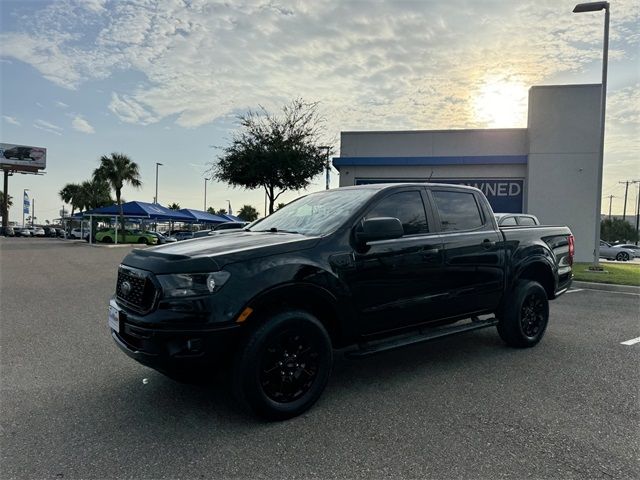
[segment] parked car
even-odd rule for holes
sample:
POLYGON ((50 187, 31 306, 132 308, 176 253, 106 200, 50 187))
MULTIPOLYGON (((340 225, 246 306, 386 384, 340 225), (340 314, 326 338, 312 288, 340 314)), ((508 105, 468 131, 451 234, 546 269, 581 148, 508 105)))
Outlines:
POLYGON ((115 343, 130 357, 178 380, 200 369, 208 377, 217 365, 229 365, 234 392, 239 404, 264 417, 281 420, 301 414, 315 403, 326 386, 331 369, 334 348, 356 347, 346 353, 357 358, 454 334, 494 326, 505 344, 517 348, 533 347, 542 339, 549 320, 549 301, 564 293, 571 285, 575 238, 568 227, 545 226, 519 229, 499 228, 487 199, 477 188, 442 184, 388 184, 355 186, 313 193, 294 201, 239 233, 192 240, 185 244, 161 245, 149 250, 132 250, 119 266, 115 296, 110 300, 108 321, 115 343))
POLYGON ((633 250, 620 247, 613 247, 608 243, 601 240, 600 243, 599 254, 600 258, 604 258, 609 260, 626 261, 633 259, 635 255, 633 250))
POLYGON ((58 238, 66 238, 66 233, 64 229, 60 228, 55 228, 56 233, 58 238))
MULTIPOLYGON (((117 237, 118 243, 133 243, 153 245, 158 243, 158 238, 149 232, 143 232, 139 230, 134 231, 130 230, 125 230, 124 232, 120 229, 118 229, 117 237)), ((96 241, 106 243, 114 243, 116 236, 115 229, 106 229, 96 233, 96 241)))
POLYGON ((152 235, 156 237, 158 241, 157 243, 159 244, 172 243, 177 241, 174 237, 168 236, 166 236, 159 232, 146 232, 147 234, 152 235))
POLYGON ((20 236, 27 237, 34 237, 35 233, 35 232, 33 227, 24 227, 20 229, 20 236))
POLYGON ((174 238, 178 241, 195 238, 194 237, 194 232, 190 231, 179 231, 174 234, 174 238))
POLYGON ((77 239, 86 239, 89 235, 89 228, 74 228, 68 233, 68 238, 77 239))
POLYGON ((214 230, 206 229, 204 230, 202 230, 193 232, 192 238, 199 238, 208 236, 214 230))
POLYGON ((640 245, 628 244, 615 244, 617 245, 612 245, 613 248, 621 248, 626 250, 630 250, 634 252, 634 257, 640 257, 640 245))
POLYGON ((496 213, 495 216, 498 226, 528 226, 541 225, 537 217, 533 215, 527 214, 501 213, 496 213))
POLYGON ((6 237, 14 237, 15 235, 15 231, 13 227, 9 226, 5 227, 1 227, 1 232, 0 234, 6 237))
POLYGON ((241 229, 246 226, 249 222, 225 222, 227 223, 222 223, 215 226, 213 229, 215 231, 231 229, 241 229))
POLYGON ((46 235, 44 228, 40 227, 34 227, 33 232, 34 232, 34 236, 39 237, 45 237, 46 235))
POLYGON ((55 237, 57 236, 56 229, 53 227, 52 227, 47 226, 43 227, 45 234, 46 237, 55 237))

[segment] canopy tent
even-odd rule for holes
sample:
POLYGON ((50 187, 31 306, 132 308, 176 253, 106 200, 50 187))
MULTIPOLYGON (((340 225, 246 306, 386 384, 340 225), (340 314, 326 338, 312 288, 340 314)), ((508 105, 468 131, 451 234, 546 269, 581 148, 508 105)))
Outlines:
MULTIPOLYGON (((193 218, 179 211, 169 209, 159 204, 137 201, 122 203, 122 208, 124 217, 131 218, 159 220, 193 223, 193 218)), ((117 205, 111 205, 94 209, 74 215, 74 218, 84 218, 92 216, 117 216, 121 213, 117 205)))
POLYGON ((225 218, 229 220, 227 221, 239 222, 243 222, 245 221, 240 218, 229 214, 223 214, 225 215, 220 215, 220 216, 225 218))
POLYGON ((216 215, 203 211, 191 209, 180 209, 179 212, 189 217, 191 222, 202 223, 225 223, 230 221, 226 216, 216 215))

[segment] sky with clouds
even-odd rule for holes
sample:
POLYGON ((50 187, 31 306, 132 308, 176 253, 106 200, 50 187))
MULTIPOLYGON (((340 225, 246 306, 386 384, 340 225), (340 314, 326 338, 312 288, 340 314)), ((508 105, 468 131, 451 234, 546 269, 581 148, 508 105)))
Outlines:
MULTIPOLYGON (((155 193, 155 163, 160 161, 159 201, 191 208, 203 207, 204 173, 236 126, 236 114, 261 105, 273 111, 296 96, 319 103, 327 120, 326 141, 339 150, 339 131, 354 130, 526 127, 528 86, 545 84, 594 83, 600 82, 603 13, 572 14, 573 0, 325 1, 93 0, 27 1, 1 0, 0 7, 1 142, 48 147, 48 166, 46 176, 17 175, 11 178, 10 194, 29 188, 36 200, 39 220, 55 218, 62 204, 57 193, 65 183, 88 179, 102 154, 125 152, 142 167, 143 187, 138 191, 125 187, 124 198, 151 201, 155 193)), ((640 0, 611 0, 611 31, 607 126, 603 195, 615 194, 614 211, 621 212, 624 187, 616 182, 640 176, 640 0)), ((263 210, 263 193, 231 189, 217 182, 208 185, 208 206, 224 208, 228 199, 236 209, 247 202, 263 210)), ((324 179, 317 178, 310 190, 324 188, 324 179)), ((21 220, 21 210, 14 206, 10 219, 21 220)), ((294 192, 282 197, 287 201, 298 195, 294 192)), ((336 171, 331 184, 337 186, 336 171)))

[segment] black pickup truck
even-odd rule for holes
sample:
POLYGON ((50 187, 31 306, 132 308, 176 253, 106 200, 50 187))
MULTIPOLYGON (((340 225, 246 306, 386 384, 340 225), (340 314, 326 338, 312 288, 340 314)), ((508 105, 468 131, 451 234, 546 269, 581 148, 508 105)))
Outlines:
POLYGON ((528 348, 540 342, 548 322, 548 302, 567 290, 572 282, 573 236, 568 228, 547 226, 498 228, 489 203, 480 191, 471 187, 437 184, 392 184, 349 187, 309 194, 239 232, 131 251, 119 267, 115 297, 109 303, 109 324, 114 341, 130 357, 175 379, 184 379, 196 372, 210 372, 217 368, 230 369, 234 392, 241 403, 257 414, 273 419, 284 419, 300 414, 314 404, 325 388, 332 366, 333 350, 347 348, 347 356, 362 357, 403 346, 494 325, 507 346, 528 348))

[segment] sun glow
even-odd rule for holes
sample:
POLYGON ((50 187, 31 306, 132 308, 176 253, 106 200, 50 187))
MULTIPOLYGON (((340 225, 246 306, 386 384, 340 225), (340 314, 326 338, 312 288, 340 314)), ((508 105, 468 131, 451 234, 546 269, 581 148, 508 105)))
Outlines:
POLYGON ((495 80, 487 80, 481 87, 474 101, 474 111, 475 119, 487 127, 499 128, 512 127, 519 127, 526 126, 527 94, 527 87, 521 82, 499 79, 495 80))

